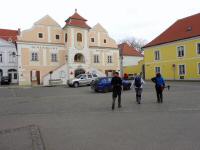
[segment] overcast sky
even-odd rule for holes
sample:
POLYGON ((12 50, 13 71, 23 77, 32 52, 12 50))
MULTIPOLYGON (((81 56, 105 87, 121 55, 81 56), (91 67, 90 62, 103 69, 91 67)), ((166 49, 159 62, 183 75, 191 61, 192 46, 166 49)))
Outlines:
POLYGON ((63 27, 66 19, 73 14, 76 8, 78 9, 78 13, 88 20, 88 23, 91 27, 98 23, 102 24, 113 38, 118 41, 127 37, 132 37, 141 38, 150 41, 157 36, 167 28, 178 19, 186 17, 200 12, 200 0, 47 0, 1 0, 0 5, 0 28, 13 29, 21 28, 23 30, 30 28, 33 24, 35 22, 44 16, 48 14, 54 19, 63 27))

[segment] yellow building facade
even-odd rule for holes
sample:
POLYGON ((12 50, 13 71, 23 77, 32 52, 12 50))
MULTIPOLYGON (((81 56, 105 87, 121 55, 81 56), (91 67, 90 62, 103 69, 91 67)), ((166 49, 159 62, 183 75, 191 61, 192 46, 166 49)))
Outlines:
POLYGON ((143 70, 144 71, 143 69, 144 61, 145 60, 140 60, 137 65, 131 66, 124 66, 123 68, 123 72, 129 75, 140 74, 138 73, 143 73, 143 76, 144 74, 143 70))
POLYGON ((145 78, 148 80, 155 76, 156 73, 160 72, 165 79, 170 80, 200 80, 200 30, 198 29, 200 26, 200 13, 183 19, 181 19, 176 22, 158 37, 144 47, 145 78))
POLYGON ((200 55, 198 52, 198 46, 200 43, 200 36, 199 38, 189 39, 177 42, 175 42, 158 46, 156 46, 145 49, 145 59, 144 57, 145 63, 145 71, 146 79, 150 79, 154 76, 156 72, 160 72, 165 79, 174 80, 184 79, 191 80, 200 80, 200 55), (179 55, 178 57, 178 49, 183 46, 184 48, 184 56, 180 57, 179 55), (158 51, 160 56, 159 60, 156 60, 155 56, 158 51), (184 69, 181 68, 186 68, 184 69))

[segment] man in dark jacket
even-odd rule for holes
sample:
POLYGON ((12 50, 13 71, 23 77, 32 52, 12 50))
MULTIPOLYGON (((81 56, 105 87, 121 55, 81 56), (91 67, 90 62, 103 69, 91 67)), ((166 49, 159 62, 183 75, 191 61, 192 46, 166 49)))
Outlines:
POLYGON ((155 75, 157 76, 151 79, 155 84, 155 86, 157 97, 157 102, 159 103, 163 103, 163 96, 162 92, 163 92, 165 86, 165 82, 160 73, 158 73, 155 75))
POLYGON ((116 109, 115 108, 115 101, 118 96, 118 108, 121 108, 121 96, 122 84, 122 80, 119 76, 119 74, 120 73, 116 72, 115 71, 114 76, 111 81, 111 83, 113 90, 112 96, 113 100, 112 105, 112 110, 116 109))

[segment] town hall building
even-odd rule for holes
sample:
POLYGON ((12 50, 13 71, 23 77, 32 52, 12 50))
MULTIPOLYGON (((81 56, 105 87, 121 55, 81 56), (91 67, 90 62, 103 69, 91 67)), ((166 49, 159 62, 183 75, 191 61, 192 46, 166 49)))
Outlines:
POLYGON ((38 84, 48 85, 50 80, 59 80, 62 84, 66 84, 68 79, 73 78, 78 75, 84 73, 93 73, 99 76, 112 75, 112 73, 119 70, 120 61, 119 56, 119 50, 117 45, 115 41, 110 37, 108 33, 99 23, 92 28, 87 24, 87 20, 81 16, 76 12, 66 20, 63 28, 54 20, 48 15, 39 20, 40 21, 35 22, 31 29, 26 30, 22 31, 18 38, 17 44, 18 50, 18 63, 19 81, 19 85, 40 85, 38 84))

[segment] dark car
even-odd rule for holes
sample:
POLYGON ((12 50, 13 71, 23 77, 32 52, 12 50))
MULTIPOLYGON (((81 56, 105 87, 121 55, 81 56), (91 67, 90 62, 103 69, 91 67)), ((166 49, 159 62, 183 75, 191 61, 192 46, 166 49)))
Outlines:
POLYGON ((1 85, 9 85, 11 81, 9 77, 8 76, 4 76, 2 77, 1 78, 1 85))
MULTIPOLYGON (((112 78, 110 77, 100 77, 102 78, 97 78, 91 85, 91 89, 95 91, 96 92, 108 92, 112 91, 112 87, 111 82, 112 78)), ((123 90, 130 90, 131 82, 127 80, 122 80, 123 88, 123 90)))

